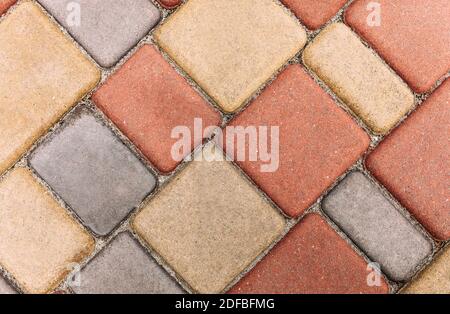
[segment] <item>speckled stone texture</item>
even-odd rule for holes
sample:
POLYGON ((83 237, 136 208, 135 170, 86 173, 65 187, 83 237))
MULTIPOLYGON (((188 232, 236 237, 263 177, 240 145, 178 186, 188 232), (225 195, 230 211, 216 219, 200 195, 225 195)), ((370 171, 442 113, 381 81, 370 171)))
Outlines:
POLYGON ((154 35, 157 42, 226 112, 234 112, 266 81, 288 60, 294 56, 304 45, 306 41, 306 33, 298 22, 280 4, 273 0, 226 0, 191 0, 186 3, 161 26, 156 30, 154 35))
MULTIPOLYGON (((369 139, 367 135, 351 118, 348 114, 338 107, 327 93, 321 89, 305 71, 298 65, 291 65, 269 86, 263 92, 251 105, 231 122, 230 126, 265 126, 274 127, 279 126, 279 168, 272 172, 261 172, 261 166, 268 163, 260 161, 250 161, 248 157, 245 161, 237 161, 238 165, 290 216, 297 216, 301 214, 316 201, 319 196, 342 174, 355 163, 368 147, 369 139)), ((247 141, 246 151, 250 150, 247 141)))
POLYGON ((7 283, 5 279, 0 276, 0 295, 12 294, 16 294, 17 292, 7 283))
POLYGON ((239 282, 228 292, 233 294, 240 293, 244 294, 255 293, 272 294, 333 293, 350 293, 354 294, 365 293, 389 293, 388 284, 381 278, 381 286, 368 286, 367 281, 368 272, 366 262, 317 214, 310 214, 291 230, 289 234, 274 247, 264 259, 260 262, 239 282))
POLYGON ((432 94, 428 100, 419 107, 405 122, 380 144, 374 152, 367 158, 366 165, 373 174, 435 237, 441 240, 450 240, 449 190, 448 185, 448 169, 450 169, 450 139, 448 135, 450 131, 450 80, 446 80, 441 87, 432 94))
POLYGON ((305 50, 303 56, 304 63, 322 79, 374 132, 384 134, 388 132, 414 105, 414 96, 405 83, 384 64, 381 59, 371 52, 349 28, 341 23, 334 23, 321 32, 305 50))
POLYGON ((315 30, 319 28, 328 21, 346 4, 347 0, 281 0, 287 7, 291 9, 296 16, 311 30, 315 30))
POLYGON ((183 289, 155 262, 155 260, 145 253, 139 243, 128 233, 121 233, 81 271, 79 280, 72 280, 71 288, 78 294, 154 294, 165 293, 172 294, 183 293, 183 289))
POLYGON ((196 155, 208 158, 201 161, 193 161, 175 178, 137 215, 132 224, 135 231, 196 291, 202 293, 219 293, 265 249, 280 235, 284 228, 285 222, 282 216, 271 207, 229 161, 206 161, 224 156, 216 146, 208 145, 196 155))
POLYGON ((60 0, 56 1, 52 0, 38 0, 69 32, 102 67, 111 67, 146 35, 158 22, 160 18, 160 11, 148 0, 60 0), (77 13, 76 5, 78 5, 81 19, 79 25, 73 15, 77 13))
POLYGON ((47 293, 56 288, 73 267, 93 251, 94 247, 94 239, 51 197, 49 192, 35 180, 30 172, 23 168, 16 168, 5 177, 0 183, 0 240, 0 265, 6 269, 13 276, 25 293, 47 293))
POLYGON ((361 172, 351 172, 327 197, 323 203, 323 208, 326 213, 335 223, 341 227, 358 246, 364 250, 371 260, 380 264, 382 271, 395 281, 407 281, 415 272, 416 268, 432 251, 432 244, 425 236, 416 229, 410 223, 382 194, 361 172))
POLYGON ((39 174, 78 215, 91 230, 100 235, 106 235, 135 207, 152 191, 156 183, 155 178, 132 152, 118 140, 111 131, 86 110, 79 110, 73 114, 61 129, 35 151, 31 157, 30 164, 39 174))
POLYGON ((434 261, 424 270, 407 286, 402 291, 402 293, 415 294, 450 294, 450 246, 447 246, 440 255, 438 255, 434 261))
POLYGON ((192 148, 201 144, 203 131, 199 138, 194 138, 194 118, 202 119, 204 127, 220 125, 221 119, 220 114, 213 109, 174 69, 153 46, 146 45, 141 48, 124 65, 119 71, 109 78, 105 84, 93 96, 94 101, 104 112, 160 171, 166 173, 175 169, 179 162, 172 157, 171 151, 178 138, 172 138, 172 130, 178 126, 185 126, 190 129, 192 148))
POLYGON ((9 7, 13 5, 17 0, 0 0, 0 15, 1 15, 7 11, 9 7))
POLYGON ((359 0, 353 2, 345 14, 346 23, 356 30, 408 83, 418 93, 429 91, 437 80, 445 75, 450 69, 450 43, 448 39, 450 31, 450 2, 446 0, 379 0, 375 2, 380 4, 382 20, 380 26, 370 27, 367 23, 367 5, 373 0, 359 0))
POLYGON ((78 50, 43 13, 36 5, 30 2, 24 2, 13 10, 0 24, 0 140, 0 174, 8 168, 54 123, 87 92, 94 87, 100 77, 100 71, 81 54, 78 50))

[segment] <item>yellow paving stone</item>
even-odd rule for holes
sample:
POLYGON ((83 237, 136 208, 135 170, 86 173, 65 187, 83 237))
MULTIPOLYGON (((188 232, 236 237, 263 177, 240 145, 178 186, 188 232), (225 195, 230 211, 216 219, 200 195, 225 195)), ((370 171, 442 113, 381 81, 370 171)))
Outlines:
POLYGON ((374 132, 383 134, 387 132, 414 106, 414 95, 403 81, 382 62, 380 58, 370 51, 348 27, 341 23, 336 23, 329 26, 319 34, 315 40, 305 50, 303 55, 304 63, 322 79, 374 132))
MULTIPOLYGON (((153 248, 157 251, 192 288, 201 293, 219 293, 250 263, 279 236, 284 227, 285 219, 263 199, 231 162, 225 161, 209 162, 205 160, 192 162, 149 203, 133 220, 132 225, 136 232, 153 248)), ((213 154, 211 145, 203 150, 209 161, 214 156, 223 156, 217 148, 213 154)))
POLYGON ((417 278, 410 283, 406 288, 402 290, 402 293, 413 294, 450 294, 450 246, 446 246, 448 247, 426 268, 419 274, 417 278))
POLYGON ((16 168, 6 175, 0 183, 0 265, 10 272, 18 282, 24 291, 30 293, 46 293, 57 287, 60 282, 72 268, 74 264, 79 262, 85 257, 92 252, 94 245, 94 240, 50 195, 48 191, 34 179, 30 171, 23 168, 16 168))
POLYGON ((100 72, 58 28, 55 24, 48 19, 39 7, 31 2, 25 2, 13 10, 0 24, 0 174, 14 163, 33 143, 37 139, 84 95, 95 86, 100 77, 100 72))
POLYGON ((169 55, 227 112, 232 112, 236 110, 267 80, 289 59, 295 55, 306 44, 306 33, 298 22, 278 1, 270 0, 190 0, 185 4, 162 25, 155 33, 156 40, 169 55))

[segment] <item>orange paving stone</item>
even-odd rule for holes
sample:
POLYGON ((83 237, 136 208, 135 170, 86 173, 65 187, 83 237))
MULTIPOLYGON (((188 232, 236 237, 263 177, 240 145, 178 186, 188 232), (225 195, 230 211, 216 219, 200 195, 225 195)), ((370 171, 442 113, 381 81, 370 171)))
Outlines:
POLYGON ((367 278, 369 274, 366 262, 317 214, 310 214, 291 230, 289 234, 274 247, 264 259, 260 262, 239 282, 228 293, 250 294, 255 293, 270 294, 335 293, 350 293, 354 294, 367 293, 389 293, 389 288, 384 279, 380 279, 379 285, 369 286, 367 278))
POLYGON ((23 168, 17 168, 8 174, 0 183, 0 240, 0 265, 12 274, 25 292, 32 293, 47 293, 56 288, 73 267, 93 251, 94 245, 94 240, 50 195, 48 191, 34 179, 31 173, 23 168))
POLYGON ((429 99, 383 142, 377 148, 368 158, 366 162, 367 167, 380 182, 437 238, 441 240, 448 240, 450 236, 450 224, 449 205, 448 172, 450 168, 450 140, 449 136, 450 132, 450 80, 446 80, 442 86, 431 95, 429 99))
POLYGON ((17 0, 0 0, 0 15, 1 15, 5 12, 6 12, 9 7, 13 5, 16 1, 17 0))
POLYGON ((24 2, 13 10, 0 24, 0 80, 0 174, 9 167, 51 126, 84 95, 94 87, 100 78, 100 72, 44 14, 39 7, 31 2, 24 2))
MULTIPOLYGON (((279 167, 269 172, 261 172, 261 166, 268 163, 260 161, 238 160, 237 149, 234 156, 239 166, 290 216, 297 216, 301 214, 341 175, 358 160, 368 147, 369 143, 369 136, 353 121, 349 115, 337 106, 329 95, 325 93, 299 65, 291 65, 243 112, 231 122, 230 126, 241 126, 245 128, 249 126, 265 126, 274 127, 279 126, 279 167)), ((246 151, 248 152, 249 146, 247 141, 246 151)))
POLYGON ((381 22, 379 26, 370 26, 367 22, 368 12, 367 5, 375 1, 369 0, 358 0, 353 2, 346 12, 345 17, 346 23, 356 30, 403 78, 416 92, 422 93, 430 90, 437 80, 450 71, 450 1, 446 0, 377 0, 376 3, 380 4, 381 22))
POLYGON ((296 16, 311 30, 315 30, 319 28, 328 21, 346 4, 347 0, 281 0, 287 7, 291 9, 296 16))

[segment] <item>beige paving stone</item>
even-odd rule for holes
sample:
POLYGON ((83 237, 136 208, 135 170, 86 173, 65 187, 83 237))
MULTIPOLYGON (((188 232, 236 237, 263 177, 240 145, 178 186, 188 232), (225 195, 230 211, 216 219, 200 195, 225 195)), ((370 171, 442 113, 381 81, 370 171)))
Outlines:
POLYGON ((383 134, 387 132, 414 106, 414 96, 406 84, 382 62, 380 58, 370 51, 348 27, 341 23, 336 23, 327 27, 305 50, 303 55, 304 63, 322 79, 374 132, 383 134))
MULTIPOLYGON (((283 230, 285 222, 283 217, 266 202, 230 162, 222 161, 209 162, 205 160, 192 162, 149 203, 136 217, 132 223, 133 227, 142 238, 163 257, 192 288, 201 293, 219 293, 261 252, 268 247, 283 230)), ((204 149, 206 157, 223 156, 219 149, 212 152, 213 145, 204 149)))
POLYGON ((24 291, 30 293, 46 293, 57 287, 60 282, 75 264, 92 252, 94 245, 94 240, 50 195, 48 191, 34 179, 30 171, 23 168, 16 168, 5 177, 0 183, 0 265, 11 273, 24 291))
POLYGON ((99 71, 44 14, 41 9, 31 2, 25 2, 16 8, 0 24, 0 173, 12 165, 31 145, 38 138, 85 94, 95 86, 101 76, 99 71))
POLYGON ((402 293, 413 294, 450 294, 450 246, 447 246, 443 253, 438 256, 432 263, 419 274, 417 278, 410 283, 406 288, 402 290, 402 293))
POLYGON ((298 22, 278 1, 270 0, 190 0, 185 4, 163 24, 160 28, 155 31, 155 38, 165 51, 227 112, 232 112, 239 108, 272 74, 299 51, 306 44, 306 33, 298 22))

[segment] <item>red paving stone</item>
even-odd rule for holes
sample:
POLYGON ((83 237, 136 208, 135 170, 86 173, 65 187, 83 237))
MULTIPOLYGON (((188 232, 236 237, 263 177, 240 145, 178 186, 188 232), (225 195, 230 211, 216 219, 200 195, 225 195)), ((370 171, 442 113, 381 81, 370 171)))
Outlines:
POLYGON ((431 95, 429 99, 383 142, 377 148, 367 159, 366 166, 381 183, 438 239, 445 240, 450 239, 450 229, 448 171, 450 167, 450 80, 446 80, 442 86, 431 95))
POLYGON ((212 125, 219 125, 221 120, 220 114, 212 109, 202 97, 167 63, 159 52, 153 46, 145 45, 116 73, 94 94, 93 100, 105 113, 161 172, 170 172, 180 163, 171 157, 172 146, 178 140, 171 138, 172 129, 177 126, 187 126, 191 131, 193 147, 201 144, 201 139, 194 139, 194 118, 202 118, 204 127, 212 125))
POLYGON ((317 214, 310 214, 291 230, 289 234, 275 246, 263 260, 258 264, 239 282, 231 289, 228 293, 267 293, 271 294, 320 293, 388 293, 389 289, 387 284, 382 278, 380 286, 369 286, 366 281, 369 274, 366 262, 330 227, 326 221, 317 214))
POLYGON ((294 13, 309 29, 314 30, 319 28, 328 21, 338 12, 340 8, 344 6, 347 0, 281 0, 285 5, 291 9, 294 13))
POLYGON ((0 0, 0 15, 2 15, 8 8, 14 4, 17 0, 0 0))
POLYGON ((167 9, 171 9, 175 8, 180 5, 182 1, 180 0, 158 0, 158 1, 161 5, 162 6, 167 9))
POLYGON ((450 1, 446 0, 381 0, 375 1, 381 4, 381 25, 377 27, 370 27, 367 22, 368 11, 366 6, 374 0, 360 0, 352 3, 345 15, 346 23, 350 26, 373 46, 377 51, 403 78, 415 91, 420 93, 428 91, 434 84, 450 70, 450 1))
POLYGON ((370 143, 367 135, 351 118, 348 114, 336 105, 329 95, 325 93, 299 65, 291 65, 242 113, 231 122, 231 126, 279 126, 279 161, 279 168, 274 172, 261 172, 261 165, 268 163, 257 161, 237 161, 239 166, 290 216, 298 216, 314 203, 318 197, 364 153, 370 143))

